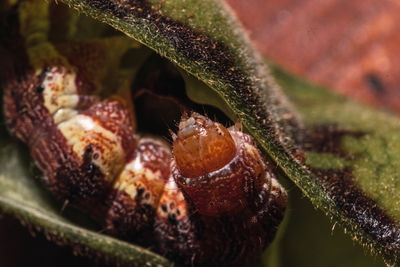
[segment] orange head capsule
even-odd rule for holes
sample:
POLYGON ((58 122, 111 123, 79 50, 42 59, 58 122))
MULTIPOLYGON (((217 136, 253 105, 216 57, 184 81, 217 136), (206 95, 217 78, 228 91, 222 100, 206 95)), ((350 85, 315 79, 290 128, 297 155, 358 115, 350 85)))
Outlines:
POLYGON ((234 129, 227 129, 220 124, 212 121, 208 118, 193 112, 190 117, 184 116, 180 124, 178 133, 173 136, 173 153, 176 160, 172 170, 174 178, 179 186, 201 214, 211 216, 216 216, 238 212, 248 205, 248 201, 258 194, 261 188, 270 188, 270 182, 266 177, 265 166, 262 156, 250 136, 234 129))
POLYGON ((173 151, 177 165, 182 175, 186 177, 197 177, 219 169, 231 161, 236 153, 236 146, 228 130, 222 125, 212 121, 208 118, 197 113, 192 113, 191 117, 187 118, 185 114, 179 125, 179 129, 178 133, 174 138, 173 147, 173 151))

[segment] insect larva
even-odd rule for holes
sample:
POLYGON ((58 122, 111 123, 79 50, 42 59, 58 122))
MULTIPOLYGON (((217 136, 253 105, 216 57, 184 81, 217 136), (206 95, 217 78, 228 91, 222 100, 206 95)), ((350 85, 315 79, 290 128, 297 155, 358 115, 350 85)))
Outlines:
POLYGON ((176 163, 173 167, 173 175, 178 184, 194 203, 200 214, 214 216, 237 213, 252 204, 256 199, 258 194, 264 190, 269 192, 273 175, 265 171, 266 167, 262 157, 251 137, 233 127, 229 130, 220 124, 212 121, 208 118, 193 112, 190 117, 183 120, 180 124, 179 131, 174 140, 173 148, 176 163))
POLYGON ((145 137, 140 139, 136 148, 132 156, 128 161, 114 183, 112 191, 108 198, 108 212, 105 221, 106 228, 110 230, 113 234, 124 238, 128 237, 143 244, 151 245, 154 240, 153 227, 157 209, 167 181, 170 176, 170 163, 172 158, 169 146, 153 137, 145 137))
POLYGON ((100 101, 94 90, 82 81, 78 81, 75 69, 55 65, 36 74, 30 72, 8 84, 5 96, 5 116, 11 133, 28 145, 33 159, 44 175, 44 183, 58 199, 90 214, 112 234, 144 245, 175 261, 190 265, 238 265, 259 254, 272 239, 283 216, 286 200, 286 193, 276 180, 271 163, 263 159, 251 137, 233 127, 229 129, 197 113, 183 116, 177 134, 173 136, 173 154, 167 144, 154 137, 141 137, 136 134, 135 119, 125 100, 115 96, 100 101))
MULTIPOLYGON (((162 251, 166 251, 170 255, 177 255, 187 263, 194 263, 200 265, 239 265, 259 254, 272 239, 282 218, 286 203, 286 193, 277 181, 270 163, 264 160, 250 136, 232 127, 228 129, 204 116, 193 112, 190 116, 183 116, 178 133, 173 136, 173 152, 171 188, 177 187, 182 189, 170 197, 170 202, 161 200, 161 204, 170 207, 168 217, 164 214, 163 224, 155 225, 162 251)), ((157 221, 161 217, 158 212, 157 221)))

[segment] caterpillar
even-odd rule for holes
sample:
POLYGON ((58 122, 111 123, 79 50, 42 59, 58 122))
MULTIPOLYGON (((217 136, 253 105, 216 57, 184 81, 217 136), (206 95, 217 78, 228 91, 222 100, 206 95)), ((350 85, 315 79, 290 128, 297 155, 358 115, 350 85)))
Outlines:
POLYGON ((4 98, 5 121, 10 133, 28 146, 33 161, 43 174, 42 181, 45 187, 61 202, 87 213, 112 235, 144 246, 178 263, 196 266, 238 266, 255 257, 272 241, 284 214, 286 203, 286 192, 276 179, 273 164, 263 157, 252 137, 235 126, 227 128, 204 115, 194 112, 183 113, 177 133, 172 133, 172 148, 160 137, 138 134, 134 109, 131 99, 120 94, 110 95, 102 93, 101 81, 92 79, 85 68, 85 60, 78 55, 71 56, 66 54, 61 58, 45 60, 45 64, 23 67, 5 83, 4 98))
POLYGON ((138 242, 178 262, 197 265, 238 265, 255 256, 272 240, 283 214, 287 194, 276 180, 271 163, 263 159, 252 138, 234 127, 228 129, 204 116, 194 112, 183 116, 177 133, 173 135, 173 154, 167 143, 155 137, 140 137, 135 131, 135 120, 124 99, 113 97, 101 101, 96 95, 89 95, 89 88, 79 81, 75 72, 62 66, 45 67, 39 74, 30 73, 10 84, 5 94, 5 108, 6 121, 11 133, 28 145, 32 158, 44 175, 44 185, 60 200, 88 213, 105 227, 113 235, 138 242))

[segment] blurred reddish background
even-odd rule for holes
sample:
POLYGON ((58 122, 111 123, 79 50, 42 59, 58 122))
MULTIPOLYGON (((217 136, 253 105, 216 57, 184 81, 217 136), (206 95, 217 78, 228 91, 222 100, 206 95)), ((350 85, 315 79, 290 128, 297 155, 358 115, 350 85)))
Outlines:
POLYGON ((400 80, 400 58, 398 54, 400 50, 400 2, 393 0, 293 0, 227 0, 231 5, 244 25, 259 50, 266 56, 293 72, 305 78, 329 87, 340 93, 347 95, 362 102, 383 107, 399 113, 400 109, 400 91, 398 87, 400 80))

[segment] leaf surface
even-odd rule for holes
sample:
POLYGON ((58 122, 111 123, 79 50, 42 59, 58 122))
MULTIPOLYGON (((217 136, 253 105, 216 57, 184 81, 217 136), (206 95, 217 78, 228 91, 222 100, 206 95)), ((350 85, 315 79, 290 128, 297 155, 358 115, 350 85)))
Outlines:
MULTIPOLYGON (((395 152, 399 150, 399 118, 354 103, 326 92, 275 68, 274 74, 298 110, 294 110, 291 105, 270 76, 258 53, 254 51, 245 34, 226 5, 219 1, 208 0, 200 1, 189 0, 143 1, 63 0, 70 6, 118 29, 162 55, 194 77, 185 78, 189 94, 198 101, 219 106, 228 116, 240 118, 246 131, 254 137, 267 156, 310 198, 315 206, 323 210, 336 223, 341 224, 352 237, 383 255, 388 262, 399 263, 399 178, 400 160, 395 152), (194 94, 205 87, 212 90, 213 100, 208 99, 209 95, 194 94), (215 97, 220 97, 222 101, 215 101, 215 97)), ((3 186, 0 192, 2 206, 29 221, 73 241, 72 235, 78 236, 78 240, 92 249, 105 249, 104 253, 125 261, 129 255, 114 249, 124 243, 113 243, 115 247, 106 245, 114 239, 96 234, 98 243, 86 239, 89 234, 65 222, 55 209, 48 208, 37 210, 24 205, 27 199, 22 196, 31 196, 33 202, 37 201, 37 208, 51 200, 35 199, 37 189, 33 186, 24 186, 13 175, 12 169, 2 175, 3 186)), ((144 257, 154 257, 141 250, 132 260, 136 262, 144 257)), ((12 156, 17 157, 16 166, 26 166, 27 162, 21 163, 18 156, 12 156)), ((9 154, 8 146, 3 146, 2 151, 9 154)), ((162 259, 154 256, 155 260, 167 263, 162 259)), ((134 246, 128 245, 128 249, 135 250, 134 246)))
MULTIPOLYGON (((396 116, 359 104, 321 88, 305 82, 274 66, 274 75, 294 104, 302 117, 305 125, 305 133, 303 137, 303 145, 306 155, 306 162, 304 166, 310 173, 316 184, 320 186, 323 194, 321 200, 315 192, 310 191, 308 186, 300 187, 311 199, 313 203, 324 210, 334 223, 338 222, 356 240, 382 255, 387 262, 398 264, 400 252, 400 189, 399 180, 400 158, 397 152, 400 148, 400 119, 396 116)), ((302 184, 301 177, 291 177, 295 183, 302 184)))

